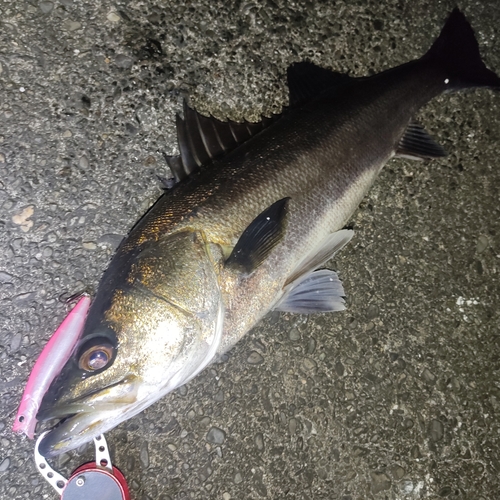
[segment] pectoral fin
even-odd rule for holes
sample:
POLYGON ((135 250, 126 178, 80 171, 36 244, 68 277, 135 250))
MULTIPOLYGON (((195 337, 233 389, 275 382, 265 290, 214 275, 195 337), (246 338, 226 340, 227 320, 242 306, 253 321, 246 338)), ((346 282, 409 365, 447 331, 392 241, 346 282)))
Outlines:
POLYGON ((335 272, 327 269, 315 271, 300 278, 295 282, 290 284, 283 298, 275 308, 275 310, 306 314, 313 313, 340 311, 345 309, 344 295, 344 290, 339 278, 335 272))
POLYGON ((289 198, 285 198, 276 202, 255 218, 242 234, 224 266, 240 269, 247 273, 251 273, 263 262, 273 249, 281 240, 285 232, 287 209, 289 198))

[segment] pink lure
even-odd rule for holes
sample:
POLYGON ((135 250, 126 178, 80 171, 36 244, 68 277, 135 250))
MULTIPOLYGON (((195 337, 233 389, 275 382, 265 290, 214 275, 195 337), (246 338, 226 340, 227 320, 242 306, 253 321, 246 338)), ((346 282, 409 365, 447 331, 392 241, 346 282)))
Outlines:
POLYGON ((67 316, 50 339, 38 358, 30 374, 13 426, 13 431, 26 434, 28 438, 33 439, 37 421, 36 416, 43 397, 54 379, 68 360, 81 333, 90 305, 90 300, 89 296, 83 296, 67 316))

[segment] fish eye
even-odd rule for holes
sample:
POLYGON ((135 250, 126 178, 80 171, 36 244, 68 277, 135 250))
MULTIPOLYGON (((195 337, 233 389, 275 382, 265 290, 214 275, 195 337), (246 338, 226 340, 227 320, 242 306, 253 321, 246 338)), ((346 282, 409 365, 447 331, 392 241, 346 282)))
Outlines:
POLYGON ((91 372, 99 370, 106 367, 113 357, 113 347, 107 343, 101 343, 99 344, 94 344, 83 350, 82 354, 80 355, 78 364, 80 369, 91 372))

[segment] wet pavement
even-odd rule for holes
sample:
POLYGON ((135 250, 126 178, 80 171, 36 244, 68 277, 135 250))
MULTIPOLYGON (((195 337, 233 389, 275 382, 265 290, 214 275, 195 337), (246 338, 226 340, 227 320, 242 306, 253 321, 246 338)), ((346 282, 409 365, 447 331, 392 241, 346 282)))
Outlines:
MULTIPOLYGON (((419 119, 450 153, 447 158, 427 163, 393 160, 352 218, 356 238, 331 263, 342 277, 349 297, 347 312, 310 317, 272 313, 225 357, 188 384, 106 435, 115 461, 128 478, 134 499, 398 499, 441 498, 491 500, 500 492, 500 354, 499 318, 500 223, 499 188, 500 95, 485 91, 441 96, 420 112, 419 119)), ((199 2, 111 1, 0 2, 0 422, 0 498, 57 498, 34 469, 32 442, 11 433, 11 425, 26 380, 36 357, 66 313, 60 299, 89 286, 94 288, 121 238, 162 192, 156 176, 168 174, 162 154, 176 151, 174 120, 185 96, 200 111, 224 118, 256 120, 277 111, 288 101, 284 75, 288 64, 304 59, 358 76, 372 74, 421 55, 430 46, 455 2, 309 2, 199 2)), ((459 3, 474 27, 487 65, 500 73, 500 11, 495 1, 459 3)), ((55 467, 66 474, 91 456, 91 446, 53 461, 55 467)))

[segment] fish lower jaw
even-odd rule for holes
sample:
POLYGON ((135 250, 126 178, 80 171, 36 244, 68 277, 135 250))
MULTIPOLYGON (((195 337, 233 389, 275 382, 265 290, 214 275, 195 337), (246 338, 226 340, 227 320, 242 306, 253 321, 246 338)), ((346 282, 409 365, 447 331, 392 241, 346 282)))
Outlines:
POLYGON ((151 404, 149 400, 137 400, 133 404, 115 403, 98 404, 94 405, 88 404, 83 411, 75 412, 66 412, 64 416, 48 433, 39 444, 39 452, 46 458, 52 458, 64 453, 75 449, 89 442, 95 437, 109 431, 118 425, 139 413, 145 408, 151 404))
POLYGON ((46 458, 53 458, 61 454, 75 449, 89 442, 94 438, 112 429, 125 419, 117 415, 115 410, 114 412, 84 413, 69 415, 51 428, 39 444, 39 453, 46 458))

